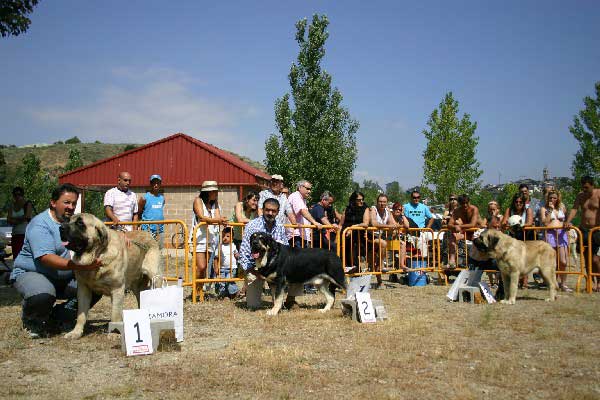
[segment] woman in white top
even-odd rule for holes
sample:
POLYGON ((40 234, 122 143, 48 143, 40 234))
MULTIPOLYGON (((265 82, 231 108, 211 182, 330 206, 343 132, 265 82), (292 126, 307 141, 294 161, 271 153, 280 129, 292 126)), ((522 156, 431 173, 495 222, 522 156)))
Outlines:
MULTIPOLYGON (((551 190, 546 194, 544 206, 540 207, 540 220, 545 227, 562 228, 566 217, 565 213, 566 209, 561 200, 560 193, 556 190, 551 190)), ((568 255, 568 247, 569 243, 568 232, 566 229, 551 229, 546 231, 545 239, 558 253, 558 270, 563 272, 566 268, 566 262, 568 255)), ((568 288, 565 284, 567 274, 559 274, 558 279, 561 290, 572 293, 572 289, 568 288)))
POLYGON ((12 227, 12 233, 11 244, 13 261, 17 257, 20 252, 24 242, 26 228, 28 223, 33 216, 33 206, 31 202, 25 200, 24 193, 24 189, 21 187, 16 187, 12 189, 13 202, 8 211, 7 221, 12 227))
MULTIPOLYGON (((376 202, 376 206, 372 206, 370 212, 370 222, 371 226, 382 229, 387 228, 397 228, 398 226, 392 214, 388 208, 388 196, 382 193, 378 195, 376 202)), ((368 239, 372 239, 372 242, 368 243, 369 250, 373 249, 373 255, 369 259, 373 261, 373 269, 376 271, 381 264, 381 261, 386 261, 387 257, 387 243, 385 239, 387 236, 387 231, 375 231, 372 235, 368 233, 368 239)), ((382 288, 382 278, 380 274, 376 275, 377 283, 376 288, 382 288)))
POLYGON ((220 207, 218 203, 218 186, 216 181, 203 181, 199 196, 194 199, 193 206, 192 233, 196 225, 203 222, 208 224, 197 229, 197 238, 195 251, 196 255, 196 278, 206 278, 206 272, 208 261, 211 256, 217 249, 219 238, 219 224, 227 224, 227 217, 222 217, 220 207))

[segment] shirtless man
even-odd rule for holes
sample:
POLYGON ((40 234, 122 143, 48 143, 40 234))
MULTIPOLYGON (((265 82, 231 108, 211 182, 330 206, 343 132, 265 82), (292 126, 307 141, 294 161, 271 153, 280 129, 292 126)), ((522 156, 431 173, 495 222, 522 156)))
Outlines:
MULTIPOLYGON (((564 224, 565 228, 571 228, 571 222, 575 217, 579 209, 582 209, 581 222, 579 228, 583 235, 583 242, 585 247, 588 242, 588 237, 590 229, 600 226, 600 189, 594 187, 594 181, 592 177, 588 176, 583 176, 581 180, 582 191, 577 195, 572 208, 564 224)), ((600 231, 596 231, 592 239, 592 272, 596 273, 600 273, 600 231)), ((600 292, 600 278, 596 276, 594 291, 600 292)), ((587 261, 587 251, 583 251, 587 261)))
POLYGON ((452 234, 449 236, 448 263, 448 268, 452 268, 456 267, 457 241, 466 238, 470 240, 474 232, 464 232, 465 229, 476 228, 478 227, 479 210, 476 206, 470 204, 470 197, 466 194, 462 194, 458 199, 459 206, 454 211, 448 223, 448 228, 452 234))

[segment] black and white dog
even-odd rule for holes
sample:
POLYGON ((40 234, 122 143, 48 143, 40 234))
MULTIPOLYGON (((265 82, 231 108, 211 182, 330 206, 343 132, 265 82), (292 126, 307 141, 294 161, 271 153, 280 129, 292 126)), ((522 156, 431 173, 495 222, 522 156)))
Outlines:
POLYGON ((256 232, 250 236, 250 243, 252 255, 256 262, 257 272, 264 276, 269 283, 272 291, 274 304, 273 308, 266 313, 270 315, 276 315, 280 310, 288 294, 288 285, 292 283, 309 284, 315 285, 326 298, 326 304, 319 312, 325 312, 331 309, 335 300, 335 287, 346 290, 346 282, 341 260, 335 253, 324 249, 313 248, 301 249, 291 248, 275 241, 269 234, 262 232, 256 232))

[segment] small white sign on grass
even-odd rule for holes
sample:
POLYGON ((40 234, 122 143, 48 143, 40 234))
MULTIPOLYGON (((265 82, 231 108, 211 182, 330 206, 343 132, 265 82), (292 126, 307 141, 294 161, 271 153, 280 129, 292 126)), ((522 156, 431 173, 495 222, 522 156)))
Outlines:
POLYGON ((362 323, 376 323, 376 316, 372 301, 369 293, 357 292, 355 295, 361 324, 362 323))
POLYGON ((133 310, 123 310, 123 321, 126 350, 127 356, 144 355, 153 353, 153 349, 152 336, 148 311, 144 309, 135 309, 133 310))

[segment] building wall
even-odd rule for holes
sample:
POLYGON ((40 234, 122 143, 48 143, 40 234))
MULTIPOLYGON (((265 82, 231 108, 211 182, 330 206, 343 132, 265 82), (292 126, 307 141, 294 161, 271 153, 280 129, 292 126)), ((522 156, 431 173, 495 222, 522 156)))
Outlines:
MULTIPOLYGON (((182 187, 169 187, 164 189, 166 205, 164 211, 165 219, 179 219, 184 221, 190 227, 192 215, 192 208, 194 200, 199 194, 198 188, 182 187)), ((220 187, 218 200, 224 215, 228 218, 232 215, 235 204, 238 202, 238 189, 234 187, 220 187)))

